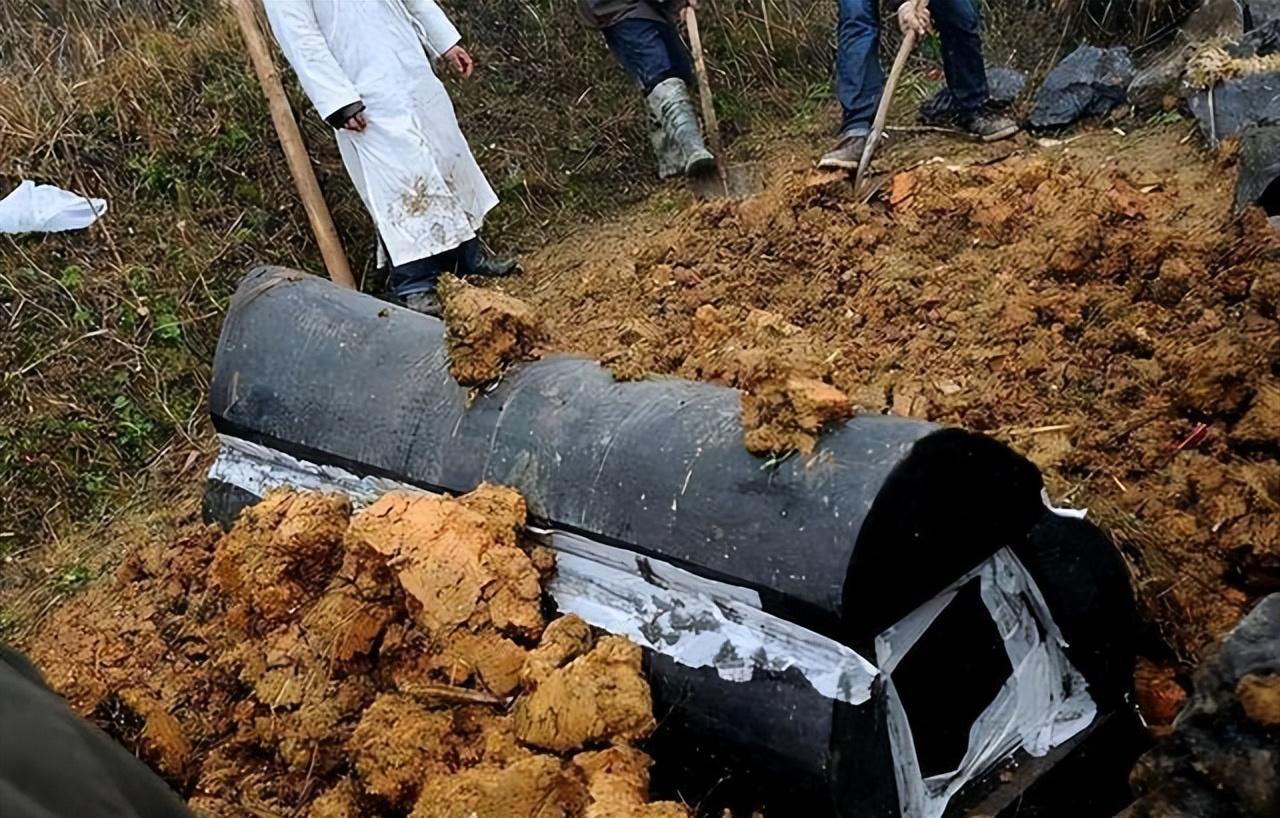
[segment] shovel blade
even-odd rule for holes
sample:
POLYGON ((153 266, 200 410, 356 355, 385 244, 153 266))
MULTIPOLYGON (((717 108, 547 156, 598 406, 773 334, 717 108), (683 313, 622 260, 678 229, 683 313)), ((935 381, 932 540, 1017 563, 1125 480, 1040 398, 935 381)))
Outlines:
POLYGON ((718 172, 690 178, 689 187, 697 199, 731 198, 746 198, 763 190, 763 174, 758 166, 745 165, 720 165, 718 172))

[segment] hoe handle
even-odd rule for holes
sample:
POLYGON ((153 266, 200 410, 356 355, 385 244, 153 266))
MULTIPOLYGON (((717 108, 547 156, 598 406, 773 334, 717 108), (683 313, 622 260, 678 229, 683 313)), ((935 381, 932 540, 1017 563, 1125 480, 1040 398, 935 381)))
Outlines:
POLYGON ((684 18, 689 37, 692 56, 699 89, 699 94, 707 140, 710 144, 712 153, 719 157, 721 153, 721 145, 718 121, 714 107, 714 102, 695 8, 686 6, 684 10, 684 18))
MULTIPOLYGON (((917 40, 915 31, 909 31, 904 36, 884 88, 859 164, 855 182, 860 182, 869 166, 875 149, 883 133, 888 112, 896 86, 908 58, 917 40)), ((916 2, 916 0, 907 0, 907 2, 916 2)))
POLYGON ((331 280, 344 287, 355 289, 356 284, 328 208, 312 167, 310 158, 267 43, 258 23, 253 0, 231 0, 251 60, 269 107, 274 126, 285 155, 297 190, 302 202, 331 280))

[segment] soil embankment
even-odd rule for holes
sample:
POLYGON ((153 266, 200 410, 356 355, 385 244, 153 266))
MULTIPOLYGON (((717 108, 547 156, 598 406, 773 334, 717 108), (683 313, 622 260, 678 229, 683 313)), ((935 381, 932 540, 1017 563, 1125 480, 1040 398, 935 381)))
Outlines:
POLYGON ((200 813, 219 816, 306 815, 316 818, 391 815, 425 818, 597 818, 679 818, 689 813, 677 803, 648 804, 649 757, 633 745, 656 726, 639 648, 616 636, 597 637, 576 617, 545 621, 540 583, 555 567, 550 551, 523 542, 524 502, 511 490, 485 486, 457 500, 392 493, 353 518, 346 498, 278 492, 247 512, 232 533, 221 537, 201 528, 174 542, 153 542, 133 551, 112 582, 95 586, 53 616, 32 644, 32 657, 77 711, 92 718, 159 771, 200 813))

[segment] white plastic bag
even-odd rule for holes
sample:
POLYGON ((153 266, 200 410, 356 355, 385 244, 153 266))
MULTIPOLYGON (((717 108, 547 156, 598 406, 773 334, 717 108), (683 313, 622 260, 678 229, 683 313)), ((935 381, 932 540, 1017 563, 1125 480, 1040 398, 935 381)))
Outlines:
POLYGON ((0 233, 38 233, 59 232, 87 228, 107 211, 107 202, 102 199, 90 198, 49 185, 38 185, 26 179, 11 193, 0 202, 0 233))

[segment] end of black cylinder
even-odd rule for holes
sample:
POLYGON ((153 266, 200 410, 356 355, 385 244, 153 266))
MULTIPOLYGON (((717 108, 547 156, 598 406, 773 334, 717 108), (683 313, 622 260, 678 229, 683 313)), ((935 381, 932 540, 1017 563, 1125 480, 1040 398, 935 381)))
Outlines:
POLYGON ((865 520, 855 545, 843 593, 843 617, 846 642, 869 655, 873 637, 936 595, 1001 548, 1022 543, 1045 512, 1041 494, 1044 482, 1036 466, 993 438, 959 429, 944 429, 921 439, 887 477, 865 520))
POLYGON ((1088 683, 1090 694, 1103 712, 1121 708, 1133 685, 1137 632, 1137 620, 1134 596, 1127 567, 1117 548, 1100 528, 1088 522, 1047 513, 1029 533, 1026 541, 1013 549, 1034 580, 1067 644, 1064 652, 1088 683))

